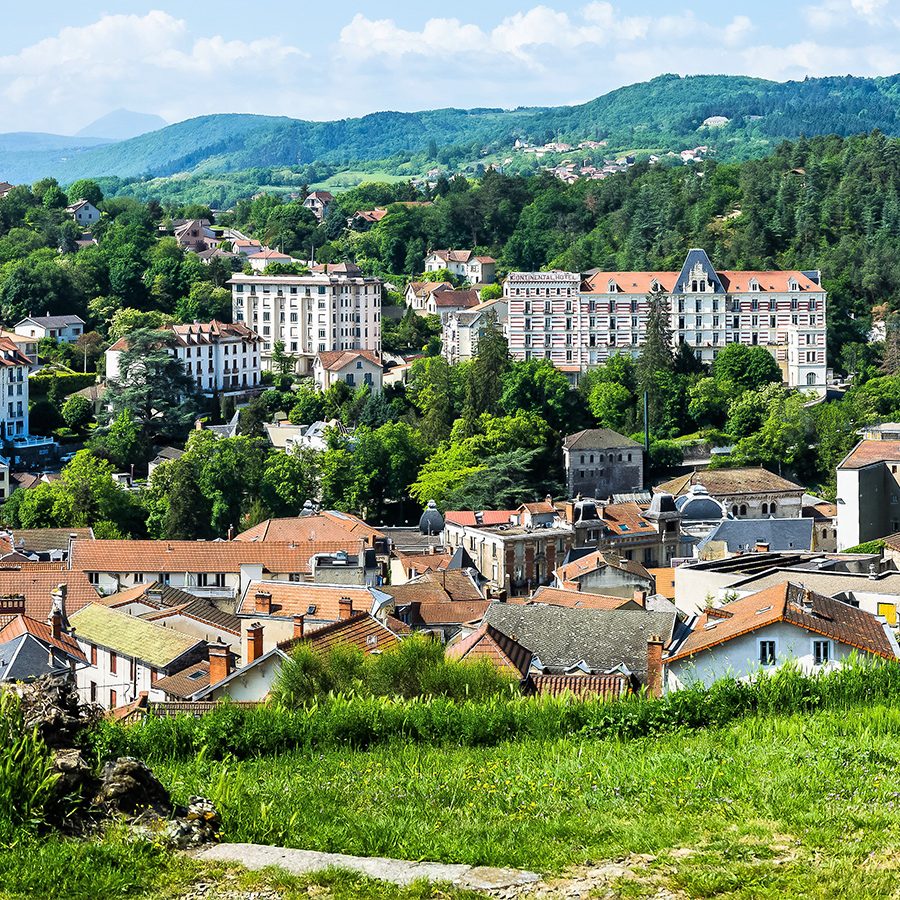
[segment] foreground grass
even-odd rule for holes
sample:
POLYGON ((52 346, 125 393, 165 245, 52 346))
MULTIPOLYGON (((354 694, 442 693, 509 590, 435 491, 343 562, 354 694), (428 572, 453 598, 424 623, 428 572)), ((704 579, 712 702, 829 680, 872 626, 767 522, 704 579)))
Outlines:
POLYGON ((328 871, 304 877, 291 876, 281 871, 245 872, 236 867, 202 864, 183 855, 165 852, 148 844, 131 842, 114 833, 103 839, 84 841, 54 839, 28 843, 0 852, 0 897, 9 900, 109 900, 140 897, 150 900, 170 900, 194 893, 199 885, 210 885, 209 900, 238 891, 252 893, 264 890, 277 891, 284 900, 307 900, 311 895, 324 900, 484 900, 473 894, 453 890, 444 886, 419 883, 403 888, 344 871, 328 871))
POLYGON ((554 874, 575 865, 647 853, 657 858, 643 863, 658 883, 629 882, 621 886, 624 895, 654 894, 660 881, 693 897, 744 897, 786 896, 867 898, 896 896, 894 849, 900 837, 900 708, 882 706, 783 718, 753 718, 705 733, 675 734, 626 742, 579 740, 512 743, 489 749, 453 749, 398 745, 365 752, 335 751, 226 763, 195 760, 156 767, 179 799, 195 793, 211 796, 224 816, 224 839, 353 853, 528 868, 554 874))

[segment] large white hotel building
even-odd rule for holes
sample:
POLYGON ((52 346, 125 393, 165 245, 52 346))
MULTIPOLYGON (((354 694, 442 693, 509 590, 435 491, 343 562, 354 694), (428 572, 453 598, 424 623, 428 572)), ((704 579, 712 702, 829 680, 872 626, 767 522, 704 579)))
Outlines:
POLYGON ((314 272, 308 275, 235 274, 229 281, 232 291, 234 321, 244 324, 262 338, 261 355, 263 368, 271 368, 271 355, 275 342, 283 341, 285 352, 296 357, 300 374, 311 372, 316 354, 336 350, 371 350, 381 355, 381 313, 382 283, 380 279, 363 276, 358 268, 350 264, 329 265, 326 272, 314 272))
POLYGON ((510 273, 503 288, 507 306, 506 330, 512 357, 519 359, 546 358, 573 377, 619 353, 636 354, 644 340, 650 295, 657 293, 668 297, 674 343, 685 341, 705 364, 711 363, 719 350, 731 342, 763 346, 773 355, 782 370, 787 385, 823 389, 826 383, 826 294, 818 271, 715 271, 704 249, 691 249, 679 272, 615 272, 591 271, 585 274, 558 271, 510 273))

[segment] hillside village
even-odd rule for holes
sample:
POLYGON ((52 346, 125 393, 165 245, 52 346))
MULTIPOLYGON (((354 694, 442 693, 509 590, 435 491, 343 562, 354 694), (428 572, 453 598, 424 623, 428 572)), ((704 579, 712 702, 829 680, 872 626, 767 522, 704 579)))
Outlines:
MULTIPOLYGON (((670 883, 637 837, 596 838, 583 823, 618 822, 638 807, 658 832, 658 783, 671 795, 673 822, 689 807, 725 834, 735 777, 777 757, 777 778, 804 767, 818 805, 822 765, 839 792, 889 759, 852 748, 893 731, 890 706, 900 665, 900 341, 888 236, 900 227, 900 156, 893 170, 897 191, 872 188, 894 158, 878 135, 784 146, 769 162, 722 167, 699 146, 690 159, 617 159, 599 168, 566 164, 525 179, 491 167, 473 182, 435 172, 425 183, 255 194, 226 209, 107 196, 97 181, 0 186, 0 699, 0 724, 19 720, 2 703, 63 704, 37 724, 81 717, 82 739, 34 751, 72 792, 74 847, 91 846, 110 814, 131 840, 149 837, 163 871, 188 844, 208 861, 287 866, 291 850, 356 852, 335 862, 368 874, 370 864, 433 859, 477 871, 421 896, 453 896, 460 885, 503 898, 584 896, 634 881, 661 898, 670 883), (860 204, 880 226, 855 246, 863 267, 844 258, 854 227, 808 223, 808 205, 819 196, 818 161, 838 154, 854 165, 831 166, 827 204, 860 204), (96 799, 135 781, 157 798, 153 811, 96 799), (843 749, 811 752, 794 730, 837 729, 843 749), (697 228, 662 223, 688 194, 697 228), (763 221, 799 222, 795 245, 763 221), (478 840, 447 822, 477 822, 478 840), (573 809, 577 808, 579 852, 571 851, 573 809), (515 817, 516 827, 496 828, 495 816, 515 817)), ((64 842, 53 800, 35 828, 64 842)), ((178 900, 189 900, 198 880, 233 876, 193 869, 178 900)), ((677 847, 670 871, 693 865, 694 849, 677 847)), ((553 143, 519 151, 567 155, 576 148, 553 143)), ((265 872, 273 900, 292 890, 265 872)), ((894 784, 882 773, 874 803, 894 784)), ((739 817, 760 822, 759 801, 739 817)), ((782 840, 766 833, 759 854, 782 840)), ((109 831, 96 842, 114 855, 109 831)))
MULTIPOLYGON (((896 659, 900 573, 900 515, 895 516, 900 426, 874 422, 861 429, 832 474, 837 502, 761 465, 719 467, 715 455, 730 452, 710 441, 661 463, 645 411, 645 440, 603 426, 563 435, 552 464, 563 477, 544 499, 526 482, 505 508, 455 508, 419 491, 421 518, 381 520, 324 507, 312 481, 296 515, 273 516, 204 541, 109 534, 110 528, 23 527, 13 518, 4 534, 0 680, 25 682, 59 670, 73 672, 82 698, 124 716, 140 710, 197 709, 219 700, 264 703, 293 647, 328 648, 343 642, 374 655, 420 632, 441 643, 450 659, 487 659, 515 678, 524 694, 618 697, 643 691, 656 696, 698 678, 708 684, 727 673, 745 675, 791 663, 813 672, 836 667, 851 653, 896 659)), ((716 372, 727 356, 772 372, 762 377, 813 409, 847 388, 825 362, 827 294, 820 271, 718 270, 703 248, 689 249, 679 271, 499 271, 496 259, 475 249, 432 249, 400 298, 408 316, 434 323, 443 361, 451 367, 479 366, 492 343, 511 364, 555 372, 569 395, 604 367, 643 357, 656 339, 716 372)), ((235 411, 219 425, 198 416, 193 435, 208 434, 207 453, 246 433, 244 415, 272 385, 371 401, 416 387, 423 359, 384 348, 387 296, 397 289, 351 262, 323 263, 292 257, 236 228, 217 229, 202 216, 161 225, 176 252, 206 267, 223 267, 229 302, 220 319, 166 324, 161 331, 126 331, 104 350, 103 378, 76 393, 89 416, 114 409, 110 396, 167 374, 170 396, 146 399, 177 405, 184 391, 235 411)), ((68 476, 52 473, 63 448, 54 437, 31 434, 28 385, 45 372, 48 346, 85 345, 86 322, 78 315, 28 315, 3 332, 2 432, 11 453, 3 462, 3 495, 24 505, 23 492, 61 489, 68 476)), ((291 413, 258 424, 258 439, 283 457, 328 453, 338 439, 350 455, 357 451, 353 425, 291 413)), ((194 452, 185 442, 153 449, 145 482, 134 475, 142 460, 121 458, 107 488, 134 505, 194 452)), ((94 247, 99 206, 80 198, 62 210, 81 230, 79 248, 94 247)), ((311 191, 301 204, 319 224, 330 219, 336 199, 329 191, 311 191)), ((378 208, 348 217, 349 230, 380 224, 389 210, 378 208)), ((75 451, 73 464, 89 465, 90 450, 75 451)))

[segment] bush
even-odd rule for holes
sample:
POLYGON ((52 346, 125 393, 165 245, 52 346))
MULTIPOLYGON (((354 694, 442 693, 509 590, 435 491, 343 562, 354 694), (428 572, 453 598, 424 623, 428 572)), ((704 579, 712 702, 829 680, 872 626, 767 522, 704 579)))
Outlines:
POLYGON ((96 375, 92 373, 83 374, 63 372, 50 375, 34 375, 29 378, 29 395, 31 400, 46 398, 50 389, 54 382, 58 387, 61 396, 67 396, 96 383, 96 375))
POLYGON ((50 753, 38 736, 36 729, 29 730, 26 726, 18 698, 9 690, 0 690, 0 845, 9 844, 25 834, 33 833, 44 820, 44 809, 52 797, 54 786, 59 776, 54 772, 50 753))
POLYGON ((250 709, 225 703, 203 717, 147 718, 141 723, 126 726, 103 721, 90 735, 88 748, 97 759, 130 754, 148 761, 186 759, 199 755, 213 759, 242 758, 344 746, 360 749, 393 741, 464 746, 493 746, 506 741, 526 739, 552 740, 577 734, 584 739, 633 739, 669 732, 718 727, 745 716, 805 713, 824 708, 845 709, 855 705, 897 702, 900 697, 900 663, 851 659, 842 669, 809 676, 787 665, 771 675, 761 674, 752 682, 722 679, 708 688, 698 684, 656 699, 640 694, 621 700, 581 700, 572 696, 534 697, 498 693, 488 696, 469 671, 463 687, 437 665, 428 648, 409 640, 414 649, 394 656, 382 674, 384 685, 409 691, 413 685, 480 695, 470 700, 444 695, 414 698, 336 694, 316 697, 293 709, 272 703, 250 709), (416 661, 425 665, 428 676, 411 671, 416 661))

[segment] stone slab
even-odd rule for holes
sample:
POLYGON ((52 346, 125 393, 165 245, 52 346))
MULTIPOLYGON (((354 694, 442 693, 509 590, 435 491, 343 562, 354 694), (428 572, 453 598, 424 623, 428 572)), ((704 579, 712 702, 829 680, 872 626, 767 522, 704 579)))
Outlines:
POLYGON ((368 877, 406 886, 421 878, 433 882, 447 882, 469 890, 486 891, 528 885, 541 880, 538 874, 521 870, 417 861, 409 861, 375 857, 364 857, 244 843, 225 843, 199 851, 197 858, 210 861, 236 863, 254 871, 272 866, 296 875, 309 874, 331 868, 347 869, 358 872, 368 877))

